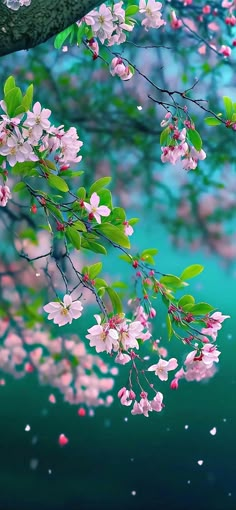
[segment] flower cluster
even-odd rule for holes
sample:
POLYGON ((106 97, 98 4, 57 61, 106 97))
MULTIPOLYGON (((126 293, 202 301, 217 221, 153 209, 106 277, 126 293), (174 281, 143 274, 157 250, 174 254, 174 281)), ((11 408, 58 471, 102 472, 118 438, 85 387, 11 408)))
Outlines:
POLYGON ((155 396, 152 400, 148 400, 148 394, 143 391, 140 394, 140 400, 141 401, 137 402, 135 393, 131 390, 126 390, 128 388, 124 387, 119 390, 118 395, 120 399, 121 404, 125 406, 130 406, 133 402, 133 407, 130 413, 134 415, 139 414, 143 414, 146 418, 150 415, 147 413, 154 411, 159 412, 164 408, 163 399, 163 394, 157 391, 155 396))
MULTIPOLYGON (((98 9, 95 9, 90 12, 83 18, 82 22, 91 27, 93 36, 99 39, 102 44, 106 43, 110 46, 120 44, 126 41, 126 33, 132 31, 135 25, 133 18, 130 19, 128 7, 127 12, 123 7, 123 2, 122 1, 115 3, 111 6, 107 6, 103 3, 98 9)), ((162 3, 154 0, 140 0, 139 5, 135 10, 134 14, 137 12, 145 16, 141 23, 147 31, 149 27, 157 29, 166 24, 162 19, 162 15, 160 11, 162 7, 162 3)), ((98 50, 96 47, 96 54, 98 54, 98 50)))
MULTIPOLYGON (((84 343, 75 335, 71 336, 70 340, 60 337, 52 339, 46 330, 35 329, 29 330, 25 328, 21 318, 17 322, 16 332, 10 325, 9 320, 0 320, 0 337, 1 341, 0 352, 0 368, 5 372, 11 374, 16 378, 20 378, 32 373, 36 373, 41 383, 57 388, 64 396, 65 401, 77 405, 85 405, 91 408, 103 405, 108 406, 114 401, 110 393, 114 384, 114 377, 118 372, 117 368, 109 369, 107 365, 100 357, 87 353, 84 343), (108 395, 102 397, 103 393, 108 395)), ((56 403, 55 395, 50 395, 49 402, 56 403)))
POLYGON ((161 125, 164 126, 169 125, 166 128, 166 140, 167 144, 161 147, 162 154, 161 155, 161 161, 164 163, 170 163, 173 165, 181 161, 183 168, 188 171, 196 169, 199 160, 203 160, 207 157, 205 152, 201 147, 198 151, 191 143, 191 134, 189 134, 190 129, 195 132, 194 126, 188 121, 184 122, 188 129, 187 131, 186 127, 179 129, 176 123, 170 123, 171 118, 171 114, 169 112, 165 117, 166 120, 162 121, 161 125))
POLYGON ((83 158, 77 154, 84 143, 78 140, 78 136, 75 128, 70 128, 66 133, 61 125, 58 129, 50 123, 49 118, 52 112, 48 109, 42 108, 39 102, 36 102, 33 107, 33 111, 28 111, 26 115, 21 114, 14 118, 9 118, 5 102, 1 100, 0 105, 7 115, 0 115, 0 130, 0 154, 6 157, 7 162, 13 167, 17 162, 22 163, 28 161, 40 161, 40 153, 44 153, 44 157, 46 156, 45 152, 49 154, 56 152, 54 159, 61 166, 65 164, 77 163, 83 158))

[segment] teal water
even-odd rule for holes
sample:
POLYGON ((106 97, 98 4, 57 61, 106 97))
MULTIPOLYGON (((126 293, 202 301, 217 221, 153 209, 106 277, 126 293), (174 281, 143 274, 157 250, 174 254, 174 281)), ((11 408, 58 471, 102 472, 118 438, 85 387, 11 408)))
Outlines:
MULTIPOLYGON (((160 271, 179 274, 187 264, 203 263, 206 269, 192 284, 190 288, 201 301, 207 300, 233 318, 227 321, 219 337, 219 347, 222 352, 219 372, 206 384, 181 382, 178 391, 171 391, 165 382, 160 389, 164 394, 165 408, 162 413, 152 415, 148 418, 130 415, 129 409, 122 407, 116 399, 112 407, 96 409, 94 417, 78 417, 76 406, 64 403, 59 394, 53 391, 57 397, 57 405, 50 405, 47 399, 52 389, 40 386, 34 375, 30 375, 19 382, 7 376, 5 386, 0 386, 1 417, 0 454, 0 510, 72 510, 119 509, 202 510, 236 510, 236 449, 235 438, 236 424, 235 397, 236 379, 235 360, 236 356, 235 329, 235 278, 232 271, 228 274, 213 257, 206 258, 202 253, 188 253, 177 251, 166 242, 164 233, 159 226, 154 227, 148 217, 139 224, 139 233, 133 243, 145 247, 159 247, 160 253, 158 260, 160 271), (69 439, 68 446, 60 448, 57 442, 60 433, 64 433, 69 439), (215 426, 218 431, 213 437, 209 431, 215 426), (26 424, 30 424, 30 431, 25 431, 26 424), (198 465, 198 460, 204 460, 202 466, 198 465)), ((125 264, 121 261, 117 264, 112 257, 107 264, 107 271, 128 274, 125 264)), ((162 312, 158 312, 155 331, 156 337, 165 335, 162 312)), ((117 379, 116 390, 125 382, 127 370, 124 366, 117 379)), ((171 355, 182 352, 174 339, 170 346, 171 355)))

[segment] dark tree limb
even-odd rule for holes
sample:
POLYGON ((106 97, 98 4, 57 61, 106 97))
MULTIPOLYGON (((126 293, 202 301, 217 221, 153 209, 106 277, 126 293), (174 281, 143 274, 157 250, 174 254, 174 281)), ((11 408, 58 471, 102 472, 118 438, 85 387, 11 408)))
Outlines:
POLYGON ((10 9, 0 0, 0 57, 23 49, 27 50, 36 46, 46 41, 51 37, 62 31, 75 22, 79 20, 94 8, 102 3, 102 0, 31 0, 31 5, 27 7, 21 7, 17 12, 10 9))

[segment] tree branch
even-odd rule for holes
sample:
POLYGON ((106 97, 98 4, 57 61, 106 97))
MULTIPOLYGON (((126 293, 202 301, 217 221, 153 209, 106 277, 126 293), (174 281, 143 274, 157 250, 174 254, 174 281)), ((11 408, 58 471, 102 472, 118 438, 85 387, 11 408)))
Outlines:
POLYGON ((2 0, 0 0, 0 57, 23 49, 27 50, 36 46, 46 41, 51 37, 62 31, 69 26, 79 20, 94 8, 102 3, 102 0, 32 0, 30 6, 26 7, 21 7, 18 11, 14 11, 3 5, 2 0))

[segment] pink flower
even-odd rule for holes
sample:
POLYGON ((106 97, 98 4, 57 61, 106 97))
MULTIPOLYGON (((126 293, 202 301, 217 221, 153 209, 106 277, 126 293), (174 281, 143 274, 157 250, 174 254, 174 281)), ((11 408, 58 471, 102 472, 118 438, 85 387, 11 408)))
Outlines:
POLYGON ((161 26, 166 24, 164 20, 161 19, 162 15, 160 11, 162 7, 162 3, 161 2, 157 2, 154 0, 147 0, 147 4, 145 0, 140 0, 139 5, 139 11, 141 14, 145 14, 145 18, 142 22, 141 24, 145 27, 145 30, 148 30, 148 28, 160 28, 161 26))
POLYGON ((102 216, 106 217, 110 215, 111 210, 106 206, 99 206, 100 200, 100 198, 96 192, 94 192, 91 197, 90 199, 90 203, 84 202, 84 206, 89 213, 91 215, 96 219, 97 223, 101 224, 101 216, 102 216))
POLYGON ((5 186, 0 186, 0 205, 1 207, 5 207, 9 199, 12 196, 10 190, 8 186, 4 185, 5 186))
POLYGON ((160 412, 163 408, 164 406, 162 402, 163 402, 163 394, 161 392, 157 392, 156 396, 154 398, 150 403, 151 406, 153 411, 160 412))
POLYGON ((176 358, 172 358, 168 361, 161 359, 160 359, 158 363, 149 367, 147 371, 155 371, 155 375, 157 375, 161 381, 165 381, 168 380, 168 371, 176 369, 178 365, 176 358))
POLYGON ((231 54, 231 48, 228 46, 224 45, 223 44, 219 50, 220 53, 226 57, 229 57, 231 54))
POLYGON ((60 302, 51 302, 44 306, 43 308, 45 312, 49 313, 48 319, 51 320, 60 327, 68 323, 71 324, 73 319, 80 318, 83 307, 80 301, 73 301, 70 295, 66 294, 63 299, 63 302, 59 303, 60 302))
POLYGON ((98 37, 103 44, 105 40, 110 38, 114 29, 113 22, 113 17, 110 9, 103 3, 98 10, 93 10, 85 16, 85 20, 86 24, 91 25, 94 36, 98 37))
POLYGON ((112 76, 118 75, 123 81, 129 80, 133 75, 133 71, 128 67, 130 66, 126 66, 123 61, 120 57, 116 57, 112 59, 110 66, 110 72, 112 76))
POLYGON ((131 225, 130 226, 128 221, 124 221, 123 223, 124 227, 124 231, 126 236, 130 236, 132 235, 134 231, 131 225))
POLYGON ((134 348, 139 349, 139 345, 136 339, 140 339, 140 335, 141 335, 143 330, 143 326, 140 321, 136 321, 132 322, 127 320, 117 325, 117 329, 119 333, 119 341, 121 342, 122 346, 123 349, 127 350, 130 348, 134 348))
POLYGON ((213 363, 218 363, 219 361, 220 350, 219 352, 216 347, 212 344, 208 343, 207 345, 206 343, 202 349, 202 353, 203 357, 202 356, 202 361, 208 368, 212 367, 213 363))
POLYGON ((150 402, 148 400, 146 396, 145 398, 141 398, 140 402, 138 403, 136 400, 134 403, 133 409, 131 410, 131 414, 135 415, 138 414, 142 414, 146 417, 150 416, 149 415, 148 413, 152 411, 152 407, 150 402))
POLYGON ((43 133, 43 130, 47 130, 50 126, 50 121, 47 119, 49 118, 51 114, 51 110, 43 108, 43 110, 40 103, 36 102, 33 107, 33 112, 28 111, 27 114, 27 118, 24 124, 32 129, 34 136, 39 140, 43 133))
POLYGON ((116 355, 115 362, 120 364, 123 365, 127 364, 131 359, 131 358, 128 354, 120 352, 116 355))
POLYGON ((115 329, 111 328, 108 323, 101 324, 101 318, 98 314, 94 316, 98 324, 88 329, 89 334, 85 336, 90 340, 90 346, 95 348, 97 352, 101 352, 105 351, 111 353, 113 349, 117 350, 118 346, 118 333, 115 329))

